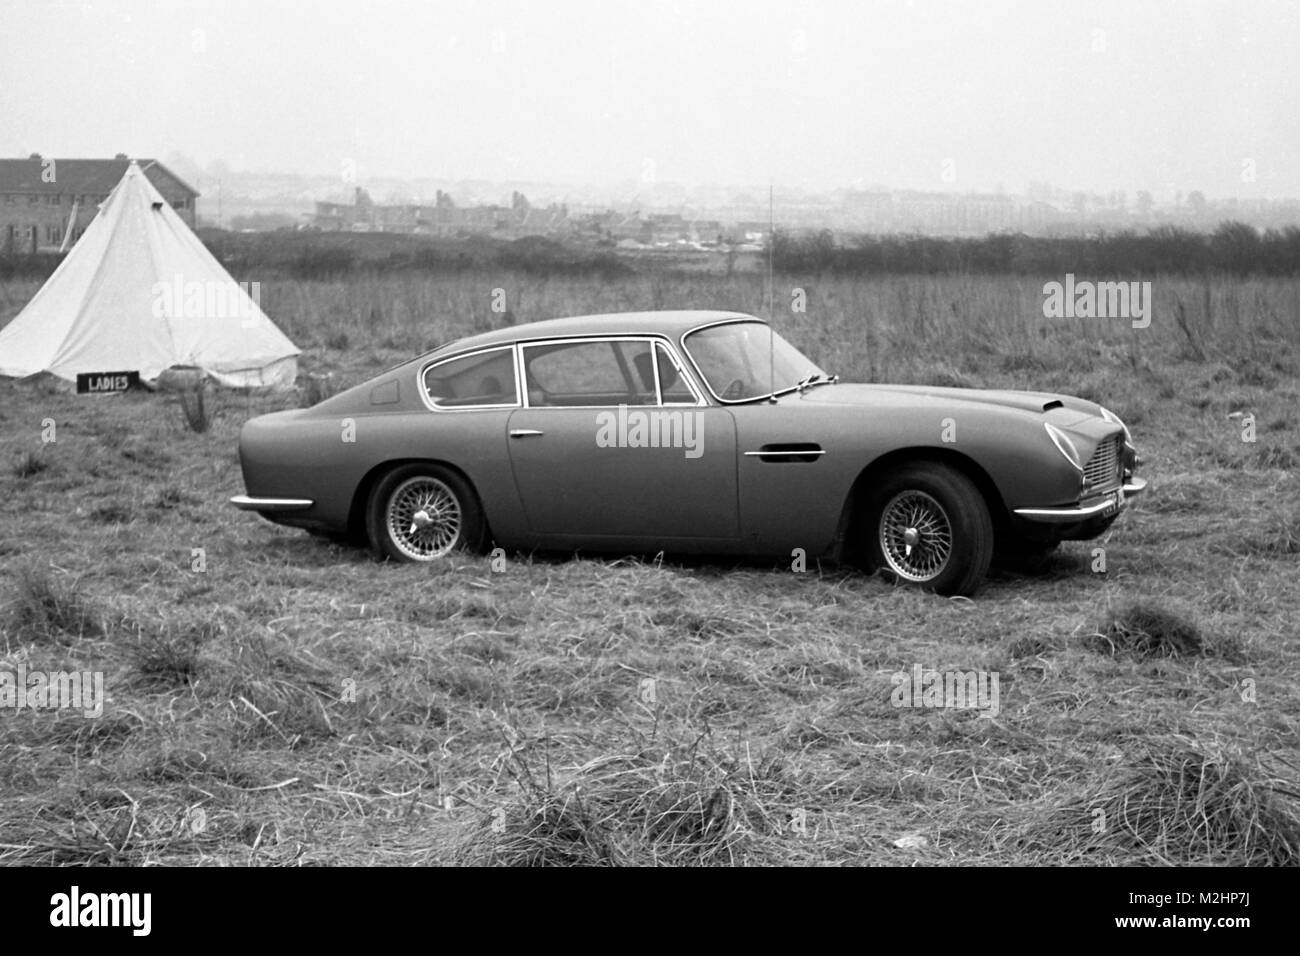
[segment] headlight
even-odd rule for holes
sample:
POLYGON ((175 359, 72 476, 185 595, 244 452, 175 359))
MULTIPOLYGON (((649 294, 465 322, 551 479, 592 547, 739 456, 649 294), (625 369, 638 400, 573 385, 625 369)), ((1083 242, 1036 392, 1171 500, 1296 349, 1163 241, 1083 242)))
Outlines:
POLYGON ((1118 425, 1122 428, 1126 444, 1133 448, 1132 437, 1127 427, 1119 417, 1104 407, 1099 406, 1100 412, 1104 420, 1118 425))
POLYGON ((1047 433, 1063 456, 1081 473, 1083 472, 1082 461, 1076 447, 1068 435, 1058 428, 1049 423, 1043 423, 1047 433))

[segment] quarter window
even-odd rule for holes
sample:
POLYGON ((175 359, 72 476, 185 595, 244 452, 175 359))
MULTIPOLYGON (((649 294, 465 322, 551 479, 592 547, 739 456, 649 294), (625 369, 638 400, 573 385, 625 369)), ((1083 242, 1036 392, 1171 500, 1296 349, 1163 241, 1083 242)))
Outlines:
POLYGON ((429 367, 425 372, 423 383, 430 403, 439 408, 510 406, 518 404, 513 347, 505 347, 448 360, 429 367))

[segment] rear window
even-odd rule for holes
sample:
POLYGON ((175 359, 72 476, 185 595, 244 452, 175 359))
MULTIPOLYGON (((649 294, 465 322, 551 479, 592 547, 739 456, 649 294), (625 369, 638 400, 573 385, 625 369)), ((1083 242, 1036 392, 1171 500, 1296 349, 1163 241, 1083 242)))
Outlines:
POLYGON ((439 408, 510 406, 518 404, 513 347, 505 347, 448 360, 429 366, 424 375, 423 384, 430 403, 439 408))

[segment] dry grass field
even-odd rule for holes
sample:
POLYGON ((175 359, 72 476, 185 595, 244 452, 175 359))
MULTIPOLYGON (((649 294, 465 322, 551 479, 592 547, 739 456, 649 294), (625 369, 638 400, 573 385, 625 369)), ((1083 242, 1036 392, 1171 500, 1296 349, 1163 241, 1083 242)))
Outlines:
MULTIPOLYGON (((1104 401, 1132 428, 1152 488, 1100 542, 1066 545, 1035 573, 996 571, 974 601, 896 588, 855 571, 633 557, 616 560, 511 554, 498 572, 486 557, 464 556, 434 568, 398 565, 231 510, 226 498, 242 491, 235 437, 248 417, 304 399, 209 394, 210 429, 190 431, 173 394, 83 397, 0 379, 0 669, 104 672, 103 716, 26 709, 0 712, 0 864, 877 864, 1292 864, 1300 860, 1300 420, 1300 281, 1154 279, 1155 317, 1146 330, 1118 320, 1042 318, 1041 278, 813 278, 776 281, 776 322, 785 335, 843 379, 1060 390, 1104 401), (915 668, 997 672, 1001 713, 893 707, 891 675, 915 668), (807 312, 790 311, 794 288, 807 293, 807 312)), ((507 323, 595 311, 718 307, 766 313, 760 276, 646 275, 607 280, 484 274, 439 279, 411 276, 262 284, 262 306, 303 349, 302 369, 338 389, 454 336, 507 323), (491 311, 496 288, 504 289, 509 314, 491 311)), ((0 285, 0 325, 17 313, 39 283, 0 285)))

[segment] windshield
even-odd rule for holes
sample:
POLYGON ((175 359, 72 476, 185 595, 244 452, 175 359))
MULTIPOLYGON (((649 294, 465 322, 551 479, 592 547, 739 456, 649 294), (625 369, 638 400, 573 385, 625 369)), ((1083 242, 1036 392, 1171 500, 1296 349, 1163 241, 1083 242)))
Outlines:
POLYGON ((824 377, 825 373, 766 324, 754 320, 713 326, 693 332, 686 336, 684 343, 715 396, 727 401, 743 401, 794 388, 811 377, 824 377))

